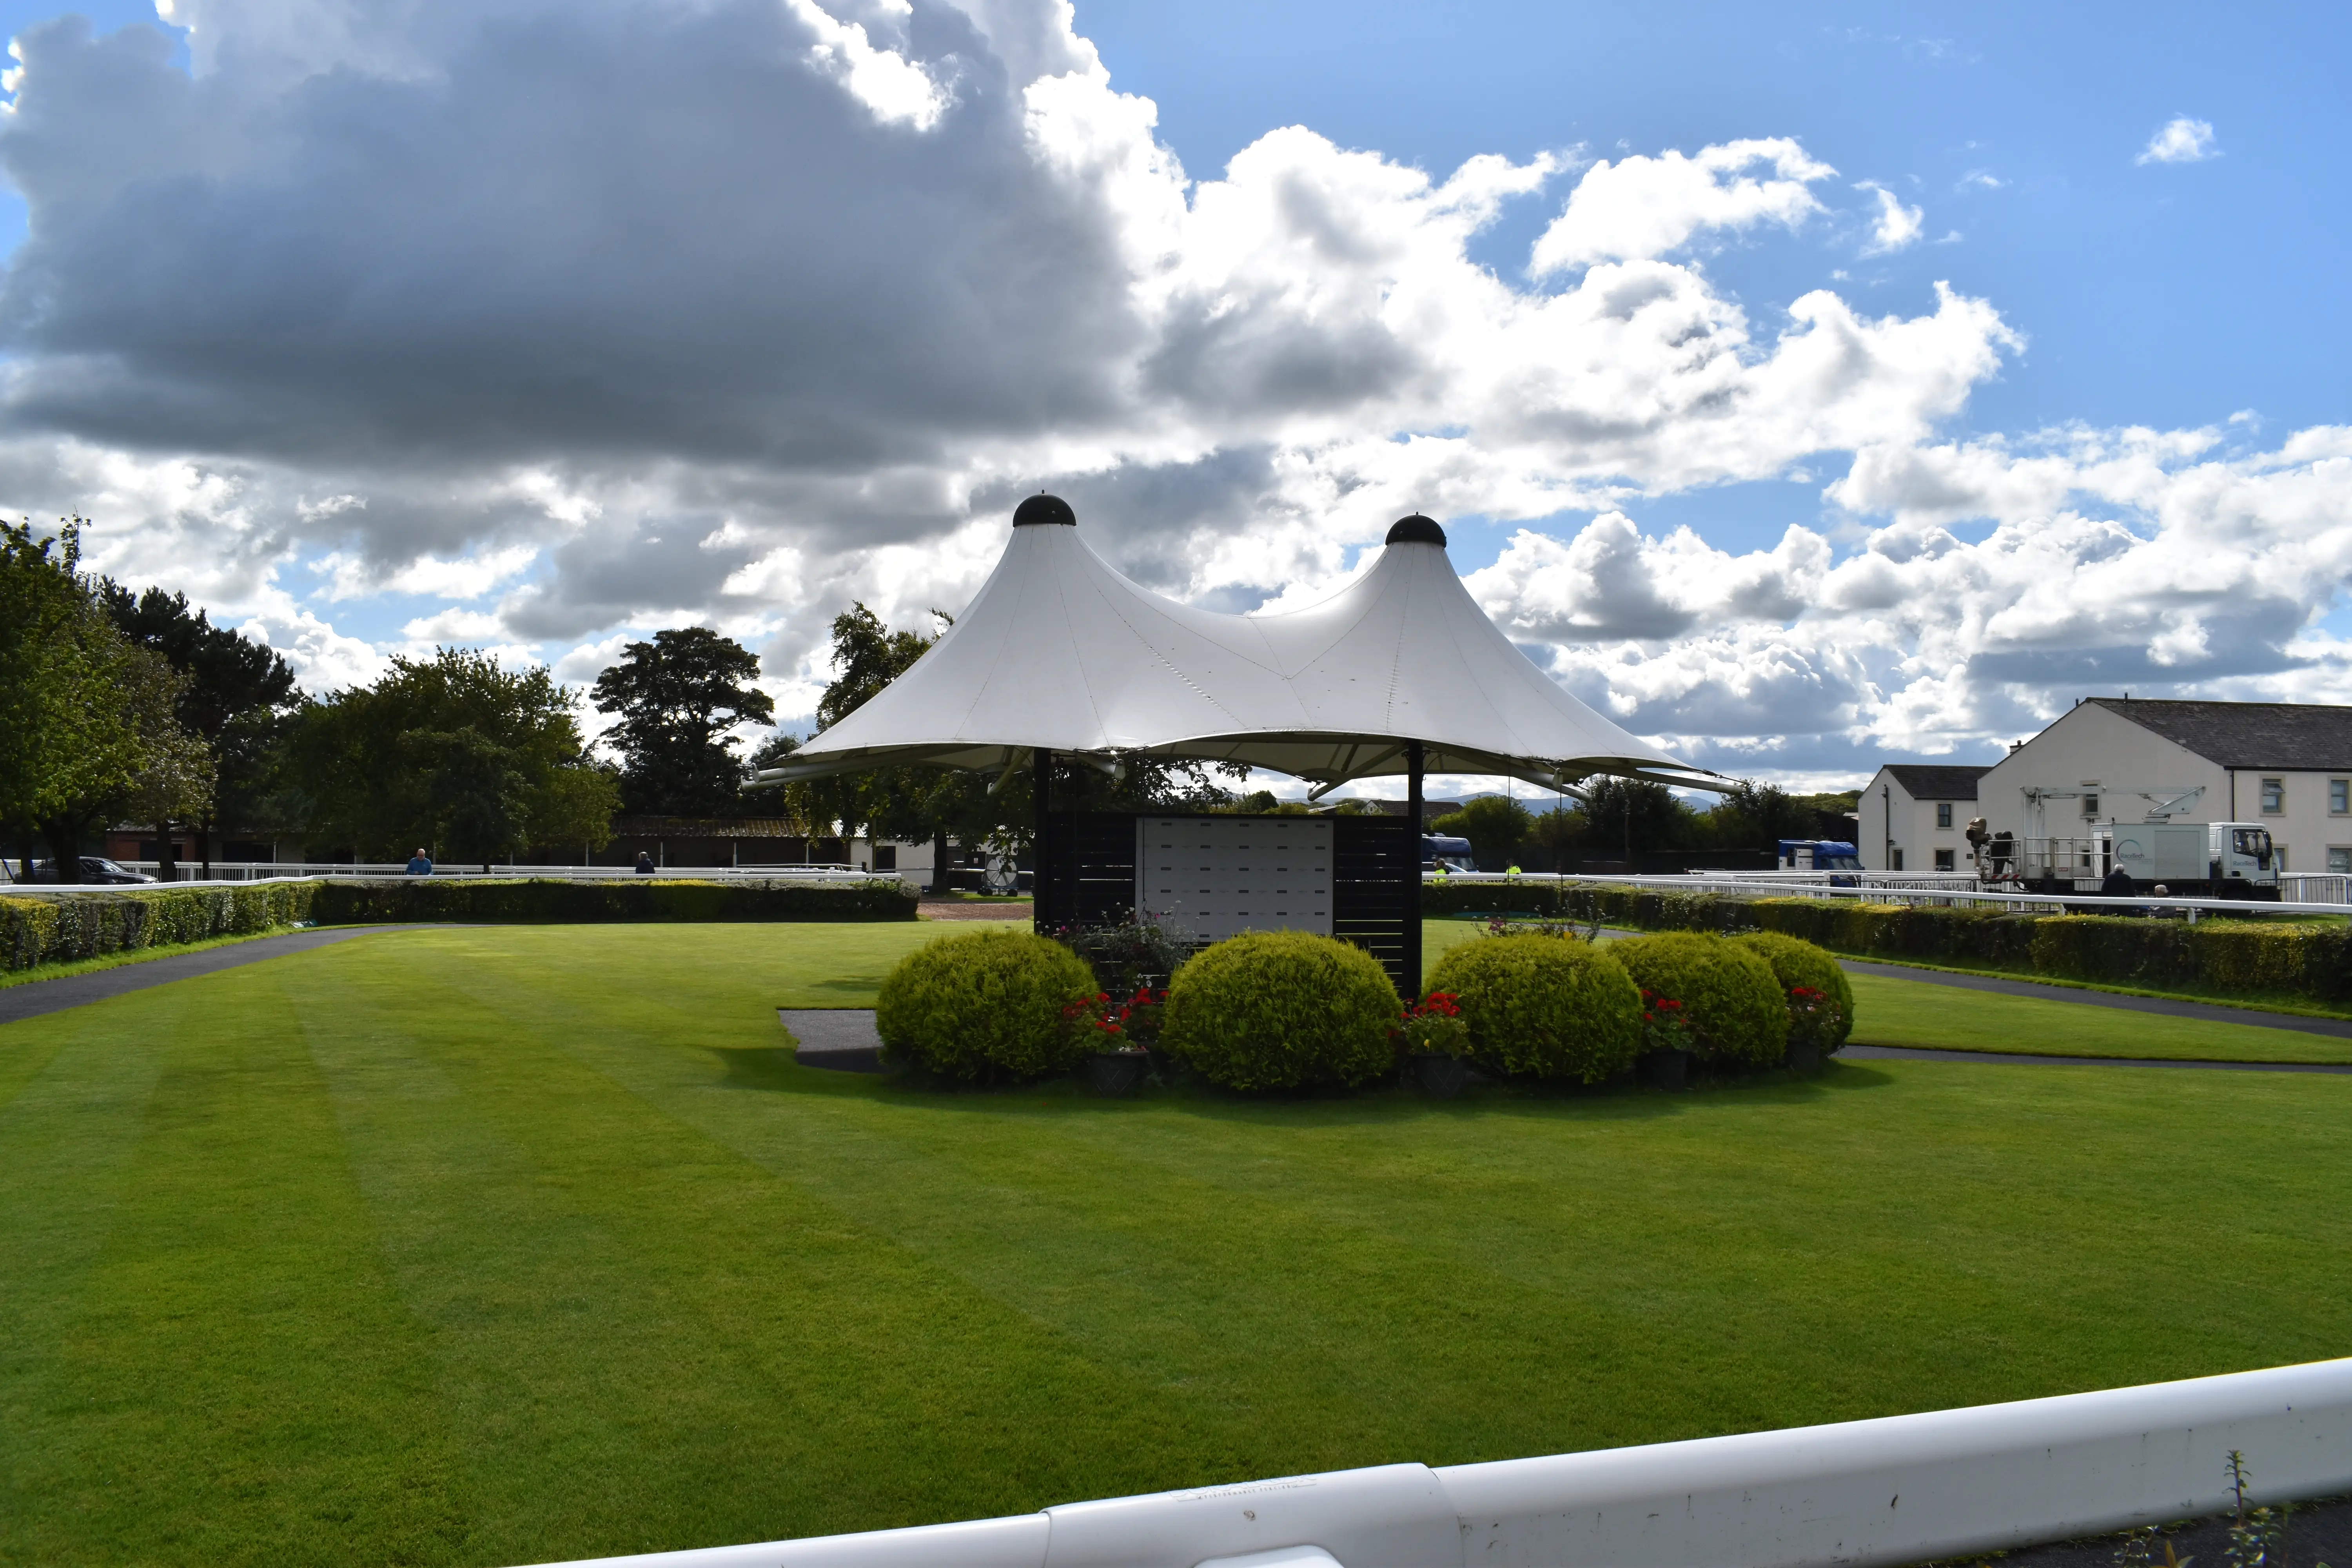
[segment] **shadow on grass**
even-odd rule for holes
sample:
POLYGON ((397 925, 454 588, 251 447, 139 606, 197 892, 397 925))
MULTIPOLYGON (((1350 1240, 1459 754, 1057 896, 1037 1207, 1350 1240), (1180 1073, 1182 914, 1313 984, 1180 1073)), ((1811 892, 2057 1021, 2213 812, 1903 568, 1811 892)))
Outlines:
POLYGON ((1453 1100, 1440 1100, 1391 1082, 1354 1089, 1328 1089, 1253 1094, 1223 1089, 1188 1074, 1171 1081, 1154 1081, 1122 1098, 1097 1098, 1076 1075, 1011 1084, 976 1084, 907 1070, 875 1075, 800 1066, 791 1047, 709 1047, 724 1067, 726 1088, 830 1098, 853 1096, 950 1112, 1088 1113, 1109 1116, 1171 1111, 1226 1121, 1351 1125, 1444 1118, 1470 1121, 1497 1115, 1604 1117, 1613 1120, 1654 1120, 1723 1102, 1802 1105, 1891 1085, 1895 1078, 1877 1067, 1835 1061, 1818 1073, 1801 1076, 1783 1070, 1700 1083, 1674 1093, 1627 1081, 1591 1086, 1519 1082, 1475 1082, 1453 1100))

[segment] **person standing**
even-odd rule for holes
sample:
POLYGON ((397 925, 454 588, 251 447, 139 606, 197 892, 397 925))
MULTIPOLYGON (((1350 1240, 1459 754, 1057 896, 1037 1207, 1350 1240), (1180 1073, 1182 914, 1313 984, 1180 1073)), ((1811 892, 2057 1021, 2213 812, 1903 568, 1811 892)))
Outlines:
POLYGON ((634 868, 636 875, 643 876, 652 876, 656 874, 656 868, 649 853, 641 851, 637 857, 634 868))
POLYGON ((434 864, 425 848, 421 847, 415 850, 405 868, 406 874, 412 876, 429 877, 434 872, 434 864))

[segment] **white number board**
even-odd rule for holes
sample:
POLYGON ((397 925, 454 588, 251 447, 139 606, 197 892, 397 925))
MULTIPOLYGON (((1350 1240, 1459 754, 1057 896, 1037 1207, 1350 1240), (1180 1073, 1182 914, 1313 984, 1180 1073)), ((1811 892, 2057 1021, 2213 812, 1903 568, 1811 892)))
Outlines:
POLYGON ((1216 941, 1250 930, 1300 930, 1328 935, 1332 931, 1332 823, 1318 816, 1139 816, 1137 825, 1137 909, 1139 916, 1175 927, 1199 941, 1216 941))

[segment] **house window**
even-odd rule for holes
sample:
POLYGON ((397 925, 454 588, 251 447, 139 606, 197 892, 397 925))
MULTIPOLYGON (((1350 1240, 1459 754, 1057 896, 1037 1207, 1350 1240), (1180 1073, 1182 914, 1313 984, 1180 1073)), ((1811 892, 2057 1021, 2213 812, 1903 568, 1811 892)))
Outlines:
POLYGON ((898 847, 894 845, 876 845, 873 849, 873 869, 877 871, 893 871, 897 869, 897 856, 898 847))
POLYGON ((1891 863, 1890 869, 1900 872, 1905 868, 1904 857, 1904 849, 1900 847, 1895 847, 1891 849, 1891 863))
POLYGON ((1934 869, 1942 872, 1948 872, 1955 869, 1955 850, 1948 848, 1940 848, 1934 851, 1934 869))
POLYGON ((2284 811, 2284 780, 2277 777, 2265 777, 2261 780, 2260 789, 2261 813, 2266 816, 2283 815, 2284 811))
POLYGON ((2336 778, 2329 780, 2329 811, 2331 815, 2340 816, 2352 815, 2352 779, 2336 778))
POLYGON ((2096 793, 2084 795, 2082 798, 2082 816, 2086 820, 2096 819, 2099 814, 2100 797, 2096 793))
POLYGON ((1941 830, 1949 830, 1953 826, 1953 807, 1951 803, 1940 802, 1936 804, 1936 826, 1941 830))
POLYGON ((2333 874, 2352 874, 2352 847, 2329 847, 2326 851, 2326 870, 2333 874))

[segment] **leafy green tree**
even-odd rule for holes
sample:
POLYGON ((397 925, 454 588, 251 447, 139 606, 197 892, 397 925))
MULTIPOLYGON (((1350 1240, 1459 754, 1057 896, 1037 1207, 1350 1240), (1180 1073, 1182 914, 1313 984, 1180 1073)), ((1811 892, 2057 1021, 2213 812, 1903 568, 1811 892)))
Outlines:
POLYGON ((159 805, 176 812, 199 806, 205 795, 209 754, 177 721, 175 709, 186 684, 159 655, 133 647, 114 626, 90 583, 78 572, 81 519, 66 522, 58 538, 34 539, 29 523, 0 526, 0 816, 17 841, 23 874, 29 876, 32 840, 45 837, 62 874, 70 875, 85 836, 107 819, 159 805))
POLYGON ((606 738, 623 755, 622 799, 631 812, 690 816, 719 816, 738 809, 743 763, 726 737, 740 723, 773 721, 773 700, 750 683, 760 674, 757 656, 708 626, 657 631, 652 641, 627 644, 621 661, 602 672, 592 693, 598 710, 621 716, 606 738))
POLYGON ((1466 838, 1471 843, 1474 859, 1481 870, 1499 871, 1513 864, 1518 850, 1534 836, 1535 817, 1525 806, 1511 797, 1488 795, 1467 802, 1463 808, 1437 819, 1432 826, 1435 833, 1466 838))
POLYGON ((1583 845, 1588 852, 1630 860, 1642 852, 1680 847, 1687 841, 1694 814, 1662 784, 1603 775, 1589 779, 1583 786, 1588 796, 1581 811, 1588 824, 1583 845))
POLYGON ((179 727, 205 744, 211 764, 202 790, 188 798, 204 801, 192 816, 162 812, 154 815, 169 876, 173 822, 186 820, 198 833, 204 873, 210 876, 214 832, 224 826, 250 826, 264 811, 284 729, 299 697, 291 670, 279 653, 226 626, 215 626, 203 608, 191 609, 185 595, 152 586, 137 595, 111 579, 100 578, 95 591, 116 627, 131 642, 163 657, 184 679, 173 709, 179 727))
POLYGON ((607 844, 621 794, 615 774, 589 759, 576 722, 574 695, 541 668, 509 673, 479 651, 440 648, 429 661, 394 658, 391 669, 373 687, 351 689, 303 705, 289 748, 289 769, 308 805, 310 835, 326 845, 350 847, 363 859, 398 859, 420 845, 444 858, 484 863, 532 847, 607 844))

